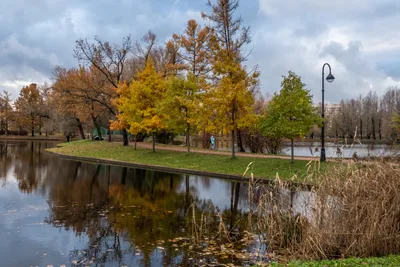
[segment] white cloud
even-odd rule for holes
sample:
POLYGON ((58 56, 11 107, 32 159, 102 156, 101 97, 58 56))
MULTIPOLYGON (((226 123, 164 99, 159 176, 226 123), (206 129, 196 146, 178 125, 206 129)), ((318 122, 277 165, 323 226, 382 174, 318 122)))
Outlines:
MULTIPOLYGON (((262 91, 270 93, 279 89, 282 76, 291 70, 301 75, 317 102, 321 94, 321 67, 326 62, 330 63, 336 79, 334 83, 326 86, 326 99, 331 102, 337 102, 344 97, 354 96, 372 89, 381 92, 388 86, 398 84, 400 73, 399 61, 400 55, 400 43, 396 26, 400 21, 399 9, 400 2, 395 0, 346 0, 328 1, 306 0, 242 0, 238 14, 244 18, 243 26, 250 25, 253 42, 247 49, 252 51, 247 64, 249 68, 259 64, 261 75, 262 91)), ((172 1, 152 0, 81 1, 77 0, 43 0, 39 1, 3 0, 0 5, 0 89, 9 88, 17 92, 23 83, 48 81, 51 77, 52 68, 56 65, 68 67, 76 66, 76 60, 72 57, 75 40, 79 38, 91 38, 95 35, 110 42, 120 42, 123 36, 131 34, 134 41, 139 40, 150 29, 156 33, 160 43, 166 41, 174 33, 183 32, 188 19, 195 19, 200 23, 206 23, 201 19, 200 10, 209 11, 205 0, 176 0, 172 1)))
POLYGON ((371 4, 373 4, 373 0, 354 0, 350 1, 346 0, 326 1, 308 0, 293 0, 289 1, 271 0, 259 0, 260 10, 263 13, 268 16, 281 16, 282 19, 284 16, 296 14, 298 16, 305 16, 308 14, 312 16, 317 16, 320 14, 329 14, 329 13, 333 16, 339 17, 344 15, 353 13, 354 11, 359 12, 367 12, 371 10, 371 4))
POLYGON ((366 93, 371 89, 381 93, 389 86, 400 84, 398 80, 388 75, 383 68, 378 68, 379 63, 383 58, 383 53, 387 59, 393 51, 400 51, 400 43, 397 39, 397 29, 388 26, 400 22, 400 18, 395 13, 390 14, 381 10, 390 10, 396 1, 388 0, 380 2, 369 0, 361 0, 349 1, 345 0, 331 1, 300 0, 292 1, 266 0, 259 0, 260 15, 256 25, 255 54, 251 59, 251 63, 259 63, 262 74, 261 78, 263 90, 268 91, 278 90, 281 79, 280 75, 285 75, 289 69, 294 71, 301 76, 314 96, 314 101, 318 102, 321 98, 321 69, 324 62, 329 62, 336 79, 334 83, 327 85, 326 94, 327 101, 338 102, 341 98, 352 97, 366 93), (378 11, 382 12, 382 17, 378 11))
POLYGON ((58 65, 60 63, 57 57, 54 53, 47 53, 43 51, 38 47, 29 47, 24 45, 20 43, 17 36, 13 34, 7 39, 1 42, 0 43, 0 52, 2 56, 9 55, 18 55, 24 58, 33 59, 33 60, 38 59, 47 60, 50 64, 54 65, 58 65))

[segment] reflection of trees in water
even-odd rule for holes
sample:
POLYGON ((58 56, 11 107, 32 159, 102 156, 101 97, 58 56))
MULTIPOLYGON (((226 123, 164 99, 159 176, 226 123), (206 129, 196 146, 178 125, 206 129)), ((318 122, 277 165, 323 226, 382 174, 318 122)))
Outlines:
MULTIPOLYGON (((171 264, 179 259, 180 264, 189 264, 190 252, 187 247, 176 250, 170 240, 180 236, 189 236, 191 232, 187 231, 187 208, 195 201, 196 218, 208 212, 212 202, 193 198, 189 184, 189 177, 175 174, 168 174, 150 171, 100 166, 91 168, 91 174, 78 170, 81 175, 85 174, 87 178, 82 177, 67 185, 61 185, 59 190, 68 196, 58 193, 53 195, 54 189, 50 191, 50 198, 57 206, 50 206, 50 215, 48 222, 61 227, 71 228, 79 234, 86 233, 90 239, 84 252, 79 257, 79 252, 72 253, 71 260, 78 260, 95 258, 98 263, 111 262, 121 262, 123 253, 134 254, 140 251, 141 258, 143 265, 150 265, 153 253, 158 247, 162 247, 162 260, 164 264, 171 264), (120 250, 121 239, 130 242, 130 249, 120 250), (185 191, 180 190, 183 184, 185 191), (86 195, 93 197, 81 198, 86 195), (66 187, 72 189, 67 191, 66 187)), ((212 227, 218 227, 217 219, 214 215, 212 227)), ((233 205, 234 213, 237 214, 237 205, 233 205)), ((238 192, 234 199, 240 198, 238 192)), ((87 168, 92 165, 83 165, 87 168)))
POLYGON ((200 179, 200 181, 202 184, 204 188, 209 189, 211 185, 211 179, 207 177, 197 177, 195 178, 200 179))
MULTIPOLYGON (((187 217, 189 207, 194 203, 196 218, 208 212, 213 202, 199 198, 197 186, 191 183, 188 175, 170 174, 143 170, 91 164, 62 160, 56 158, 43 152, 44 144, 32 142, 27 142, 14 146, 0 145, 0 156, 3 161, 0 165, 0 172, 3 178, 9 170, 13 170, 21 191, 28 193, 36 191, 48 197, 49 217, 44 221, 54 226, 74 231, 77 236, 87 236, 88 240, 85 248, 80 251, 71 251, 70 256, 71 261, 86 263, 93 259, 98 263, 123 263, 124 255, 134 258, 136 253, 140 252, 140 258, 143 264, 150 265, 155 250, 160 246, 161 259, 164 264, 190 264, 189 258, 193 257, 193 252, 186 247, 178 249, 169 241, 177 237, 190 236, 187 217)), ((246 186, 234 186, 232 208, 222 212, 231 225, 236 225, 235 220, 239 220, 240 206, 241 193, 246 190, 246 186)), ((209 178, 198 178, 205 188, 209 188, 211 184, 209 178)), ((218 218, 211 216, 214 229, 218 226, 218 218)))
MULTIPOLYGON (((177 232, 185 227, 185 212, 183 203, 185 202, 185 193, 178 190, 184 179, 181 175, 167 174, 142 170, 135 170, 123 168, 77 164, 71 171, 74 175, 72 179, 62 178, 51 184, 49 195, 50 217, 45 221, 55 226, 73 230, 79 235, 86 233, 89 239, 86 249, 82 252, 71 252, 71 260, 81 261, 85 259, 95 258, 98 263, 122 261, 121 243, 120 239, 128 240, 132 244, 129 253, 134 253, 134 248, 139 249, 143 255, 143 260, 146 265, 150 263, 152 252, 161 244, 156 242, 161 240, 165 243, 177 236, 177 232)), ((164 250, 164 261, 174 257, 175 249, 171 247, 164 250)))
POLYGON ((80 251, 77 250, 70 253, 70 259, 86 264, 94 258, 100 263, 109 262, 120 262, 122 258, 120 236, 114 229, 114 223, 109 221, 107 217, 109 202, 109 191, 111 175, 108 167, 99 165, 95 166, 77 162, 74 168, 70 168, 71 177, 60 177, 52 182, 49 192, 49 202, 50 214, 46 222, 56 227, 63 227, 67 230, 72 229, 78 236, 86 234, 89 240, 86 248, 80 251))
POLYGON ((1 159, 0 168, 0 178, 2 181, 2 187, 5 186, 5 185, 7 181, 7 174, 10 167, 12 163, 12 158, 8 153, 8 148, 7 141, 0 143, 0 161, 1 159))
POLYGON ((239 183, 232 183, 231 186, 231 211, 230 226, 229 226, 232 231, 234 227, 236 222, 236 218, 238 211, 239 196, 241 184, 239 183))
POLYGON ((133 188, 128 188, 123 194, 115 195, 113 201, 122 207, 121 212, 111 213, 109 218, 116 222, 115 227, 120 232, 126 233, 128 239, 134 241, 134 246, 142 251, 144 264, 149 265, 152 252, 160 245, 165 248, 164 253, 166 258, 173 258, 174 248, 163 245, 170 239, 175 238, 180 231, 185 228, 185 219, 182 205, 184 198, 184 194, 176 194, 176 188, 179 183, 174 183, 174 177, 170 175, 164 179, 160 180, 160 173, 146 172, 147 179, 141 181, 142 185, 140 192, 133 188))
POLYGON ((0 174, 5 183, 6 176, 9 171, 13 171, 18 183, 20 190, 26 193, 30 193, 37 190, 39 186, 41 177, 43 177, 43 173, 46 172, 48 163, 47 157, 42 157, 43 152, 42 151, 43 147, 47 146, 47 142, 43 144, 39 142, 22 142, 6 141, 0 143, 0 157, 1 161, 0 168, 0 174))

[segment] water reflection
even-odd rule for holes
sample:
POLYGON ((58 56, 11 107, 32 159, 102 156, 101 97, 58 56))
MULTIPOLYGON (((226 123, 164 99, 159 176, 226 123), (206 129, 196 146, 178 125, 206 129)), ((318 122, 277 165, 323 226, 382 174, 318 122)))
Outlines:
MULTIPOLYGON (((201 265, 207 263, 226 263, 245 264, 234 257, 220 258, 206 254, 198 247, 194 247, 191 237, 198 234, 191 221, 207 215, 207 226, 205 230, 210 236, 218 230, 220 219, 217 215, 221 214, 232 239, 241 240, 244 230, 249 210, 254 210, 254 206, 249 204, 249 197, 256 203, 261 196, 272 194, 278 198, 280 209, 302 214, 312 221, 312 212, 307 204, 314 197, 307 192, 257 186, 249 196, 249 185, 207 177, 167 173, 63 160, 45 153, 43 149, 57 145, 49 142, 0 142, 0 257, 4 266, 45 266, 49 265, 120 266, 201 265)), ((272 202, 271 210, 277 204, 272 202)))
MULTIPOLYGON (((62 160, 43 152, 44 148, 55 146, 55 143, 37 142, 9 142, 0 142, 0 203, 0 245, 0 257, 6 266, 34 266, 72 264, 111 266, 128 266, 191 265, 200 259, 205 262, 216 262, 217 258, 201 256, 191 246, 189 238, 192 230, 188 224, 188 217, 195 215, 198 219, 202 213, 219 210, 229 223, 229 228, 240 234, 242 225, 239 221, 248 207, 246 185, 213 178, 166 173, 62 160)), ((209 224, 218 226, 218 217, 210 217, 216 221, 209 224)))

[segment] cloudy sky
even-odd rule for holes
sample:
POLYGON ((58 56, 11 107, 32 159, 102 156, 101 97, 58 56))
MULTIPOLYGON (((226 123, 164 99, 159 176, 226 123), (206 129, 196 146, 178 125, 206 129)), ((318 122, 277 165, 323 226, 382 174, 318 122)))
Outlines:
MULTIPOLYGON (((242 0, 238 13, 244 19, 244 26, 251 26, 252 44, 247 48, 253 52, 245 64, 250 68, 257 64, 261 72, 261 92, 271 94, 279 89, 282 76, 291 70, 301 76, 314 96, 314 101, 318 102, 321 97, 321 66, 328 61, 336 78, 335 82, 326 86, 326 100, 335 103, 341 99, 366 94, 370 89, 382 94, 388 86, 398 85, 400 81, 400 32, 398 28, 400 21, 400 0, 339 0, 331 1, 309 0, 242 0)), ((92 38, 97 34, 101 39, 119 43, 123 36, 130 34, 134 40, 139 40, 150 29, 157 34, 160 43, 164 42, 174 33, 182 33, 188 19, 201 20, 200 11, 209 11, 204 0, 34 0, 0 0, 0 90, 9 90, 16 97, 21 87, 32 82, 43 83, 50 80, 54 66, 72 67, 78 65, 72 55, 75 40, 79 38, 92 38)))

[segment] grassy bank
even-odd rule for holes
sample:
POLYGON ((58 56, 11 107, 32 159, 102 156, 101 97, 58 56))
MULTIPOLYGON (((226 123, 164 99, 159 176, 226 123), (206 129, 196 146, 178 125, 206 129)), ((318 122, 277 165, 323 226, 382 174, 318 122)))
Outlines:
POLYGON ((273 267, 368 267, 396 267, 400 266, 400 256, 385 256, 387 257, 382 257, 376 258, 378 257, 364 258, 351 258, 340 260, 311 261, 307 262, 294 261, 288 264, 277 264, 275 263, 270 266, 273 267))
POLYGON ((168 151, 162 150, 154 152, 147 149, 139 149, 135 150, 131 147, 125 147, 118 143, 98 142, 83 140, 64 144, 60 147, 50 149, 50 151, 67 155, 76 156, 87 157, 99 159, 107 159, 132 163, 160 166, 164 167, 185 169, 224 174, 237 175, 242 175, 249 163, 253 161, 251 172, 260 178, 274 179, 278 172, 281 179, 290 179, 296 174, 299 181, 305 176, 308 162, 299 160, 291 164, 289 160, 284 159, 266 158, 260 158, 238 157, 233 160, 230 156, 222 155, 211 155, 195 153, 188 154, 183 152, 168 151))

